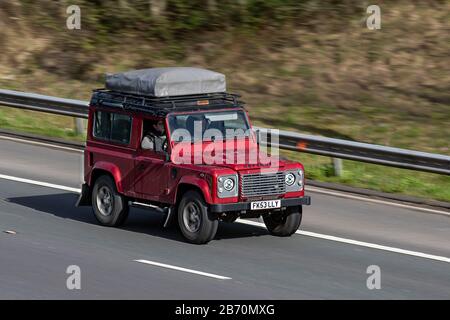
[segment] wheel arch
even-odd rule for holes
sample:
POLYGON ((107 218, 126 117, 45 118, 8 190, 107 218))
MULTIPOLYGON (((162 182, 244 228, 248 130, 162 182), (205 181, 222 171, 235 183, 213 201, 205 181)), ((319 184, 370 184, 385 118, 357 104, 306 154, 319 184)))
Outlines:
POLYGON ((93 187, 96 181, 99 177, 103 175, 107 175, 111 177, 113 180, 116 186, 116 188, 119 193, 123 193, 123 189, 121 181, 121 175, 120 171, 118 167, 114 165, 109 163, 101 162, 102 163, 97 163, 94 167, 91 172, 89 184, 90 188, 94 188, 93 187))
POLYGON ((196 191, 202 196, 204 201, 207 203, 207 201, 205 198, 205 196, 202 190, 199 186, 189 183, 183 182, 185 183, 180 183, 177 188, 176 197, 176 204, 177 206, 180 202, 184 194, 189 191, 196 191))
POLYGON ((182 177, 178 183, 175 196, 174 195, 175 204, 178 204, 181 199, 182 195, 188 190, 195 190, 199 192, 203 196, 203 200, 208 204, 212 203, 211 191, 211 187, 205 179, 195 176, 191 175, 187 175, 182 177))

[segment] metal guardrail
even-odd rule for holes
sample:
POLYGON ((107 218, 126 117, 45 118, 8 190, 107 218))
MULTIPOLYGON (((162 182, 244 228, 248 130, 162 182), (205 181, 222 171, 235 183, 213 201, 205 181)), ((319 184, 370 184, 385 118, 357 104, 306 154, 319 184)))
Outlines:
MULTIPOLYGON (((279 143, 268 142, 263 139, 271 135, 264 134, 260 134, 260 140, 262 144, 267 144, 273 146, 277 146, 282 149, 333 157, 394 167, 450 175, 450 156, 422 152, 378 145, 351 141, 310 135, 279 130, 278 135, 279 143)), ((266 132, 271 129, 257 128, 262 132, 266 132)))
POLYGON ((85 101, 55 97, 32 93, 19 92, 17 91, 0 89, 0 104, 5 106, 43 112, 79 118, 88 118, 88 107, 89 103, 85 101))
MULTIPOLYGON (((261 133, 259 134, 261 143, 271 146, 277 146, 281 149, 303 152, 336 158, 346 159, 394 167, 450 175, 450 156, 416 151, 371 144, 338 139, 303 134, 292 132, 262 128, 255 128, 261 133), (267 140, 267 134, 261 134, 269 131, 278 136, 278 145, 267 140)), ((67 99, 31 93, 0 89, 0 105, 80 118, 87 118, 88 112, 88 102, 79 100, 67 99)))

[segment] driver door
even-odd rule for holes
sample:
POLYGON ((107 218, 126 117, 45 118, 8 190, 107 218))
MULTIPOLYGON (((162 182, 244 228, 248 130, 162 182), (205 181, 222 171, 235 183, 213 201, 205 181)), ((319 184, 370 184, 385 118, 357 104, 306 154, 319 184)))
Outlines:
MULTIPOLYGON (((166 191, 170 168, 169 170, 170 162, 167 162, 165 153, 160 151, 158 152, 152 149, 145 150, 139 144, 134 161, 135 169, 135 192, 141 197, 148 200, 157 201, 161 201, 164 197, 166 191)), ((143 129, 141 140, 141 142, 145 133, 143 129)), ((149 120, 144 120, 144 122, 149 120)))

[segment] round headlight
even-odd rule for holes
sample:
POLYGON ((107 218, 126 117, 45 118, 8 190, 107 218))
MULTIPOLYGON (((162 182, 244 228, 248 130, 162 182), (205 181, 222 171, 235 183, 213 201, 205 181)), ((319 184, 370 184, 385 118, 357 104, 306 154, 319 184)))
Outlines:
POLYGON ((285 181, 286 185, 290 186, 294 184, 295 182, 295 178, 294 174, 290 173, 287 173, 285 177, 285 181))
POLYGON ((226 191, 230 191, 233 190, 235 184, 233 179, 229 178, 228 178, 224 180, 223 185, 223 186, 226 191))

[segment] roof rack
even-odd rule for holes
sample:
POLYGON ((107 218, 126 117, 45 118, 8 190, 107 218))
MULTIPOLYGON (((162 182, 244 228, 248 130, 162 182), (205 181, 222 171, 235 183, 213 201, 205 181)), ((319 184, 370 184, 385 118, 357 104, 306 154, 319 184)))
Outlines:
POLYGON ((150 113, 154 115, 163 116, 170 112, 177 111, 188 111, 207 110, 223 108, 229 108, 244 107, 244 102, 239 100, 240 96, 236 94, 232 94, 224 92, 192 95, 162 97, 146 96, 141 96, 103 89, 95 89, 91 101, 91 105, 95 105, 140 112, 150 113))

